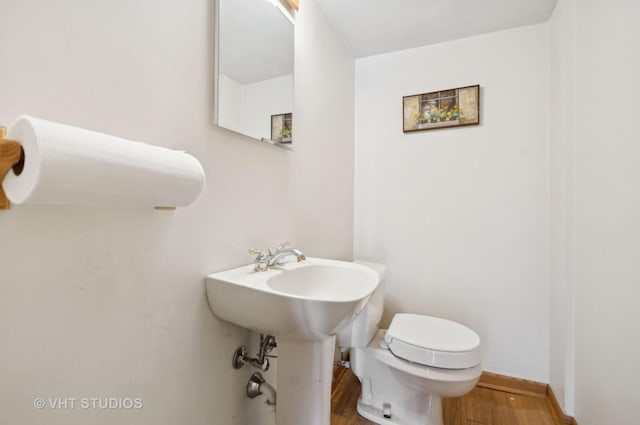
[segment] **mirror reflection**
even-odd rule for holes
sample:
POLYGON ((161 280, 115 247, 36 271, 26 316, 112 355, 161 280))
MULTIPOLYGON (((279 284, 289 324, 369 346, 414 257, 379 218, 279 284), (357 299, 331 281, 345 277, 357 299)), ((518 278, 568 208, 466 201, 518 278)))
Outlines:
POLYGON ((217 13, 215 97, 215 120, 217 125, 256 139, 288 146, 292 143, 293 77, 294 51, 294 28, 292 14, 279 0, 217 0, 217 13))

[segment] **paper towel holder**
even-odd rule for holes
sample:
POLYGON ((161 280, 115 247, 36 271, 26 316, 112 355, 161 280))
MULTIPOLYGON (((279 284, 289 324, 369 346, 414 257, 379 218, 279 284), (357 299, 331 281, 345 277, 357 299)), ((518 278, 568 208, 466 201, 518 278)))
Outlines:
MULTIPOLYGON (((1 126, 0 127, 0 183, 4 180, 4 178, 11 168, 17 176, 23 171, 25 155, 24 151, 19 142, 13 140, 5 139, 6 135, 6 128, 1 126)), ((10 209, 11 204, 4 191, 1 184, 0 185, 0 209, 10 209)))
MULTIPOLYGON (((20 175, 24 167, 25 155, 24 151, 20 143, 14 140, 6 139, 7 130, 5 126, 0 126, 0 210, 11 209, 11 202, 7 197, 2 186, 2 183, 7 173, 12 169, 16 175, 20 175)), ((176 207, 168 206, 156 206, 155 210, 171 211, 176 209, 176 207)))

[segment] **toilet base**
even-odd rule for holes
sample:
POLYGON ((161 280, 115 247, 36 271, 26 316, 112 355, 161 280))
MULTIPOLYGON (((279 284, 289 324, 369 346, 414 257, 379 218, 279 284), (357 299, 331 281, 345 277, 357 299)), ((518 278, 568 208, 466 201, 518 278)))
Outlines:
POLYGON ((388 419, 383 416, 383 411, 370 406, 363 403, 359 400, 357 404, 357 412, 363 417, 368 420, 376 423, 382 425, 406 425, 402 422, 392 421, 393 418, 388 419))
POLYGON ((465 369, 441 369, 415 364, 396 357, 387 349, 381 347, 380 343, 384 335, 384 330, 379 330, 368 346, 363 348, 355 347, 351 350, 351 365, 353 373, 358 377, 361 385, 361 392, 357 407, 358 414, 379 425, 443 425, 442 399, 461 396, 471 391, 477 383, 482 371, 480 365, 465 369), (383 413, 387 413, 389 417, 385 417, 383 413))
MULTIPOLYGON (((416 422, 407 422, 400 418, 392 414, 390 418, 385 417, 382 410, 366 404, 362 400, 358 400, 357 407, 357 411, 361 416, 370 421, 380 425, 414 425, 416 422)), ((444 425, 443 420, 441 403, 442 403, 441 399, 433 400, 432 397, 430 409, 427 414, 421 419, 425 421, 419 423, 422 425, 444 425)))

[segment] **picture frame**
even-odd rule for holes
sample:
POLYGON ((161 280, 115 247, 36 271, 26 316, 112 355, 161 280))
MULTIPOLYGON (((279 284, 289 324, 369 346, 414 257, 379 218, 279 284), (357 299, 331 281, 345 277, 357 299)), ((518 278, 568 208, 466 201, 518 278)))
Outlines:
POLYGON ((282 143, 292 143, 292 113, 285 113, 281 114, 271 115, 271 140, 275 142, 282 143))
POLYGON ((413 95, 403 97, 403 133, 475 125, 480 125, 480 85, 468 86, 413 95))

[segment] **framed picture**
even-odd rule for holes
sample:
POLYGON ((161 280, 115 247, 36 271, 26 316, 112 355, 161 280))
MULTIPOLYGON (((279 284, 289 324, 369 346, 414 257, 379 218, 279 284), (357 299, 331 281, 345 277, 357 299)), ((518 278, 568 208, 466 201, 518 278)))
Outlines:
POLYGON ((286 114, 271 115, 271 140, 281 143, 292 143, 292 113, 284 113, 286 114))
POLYGON ((403 97, 403 133, 471 125, 478 125, 480 121, 480 85, 470 86, 413 95, 403 97))

